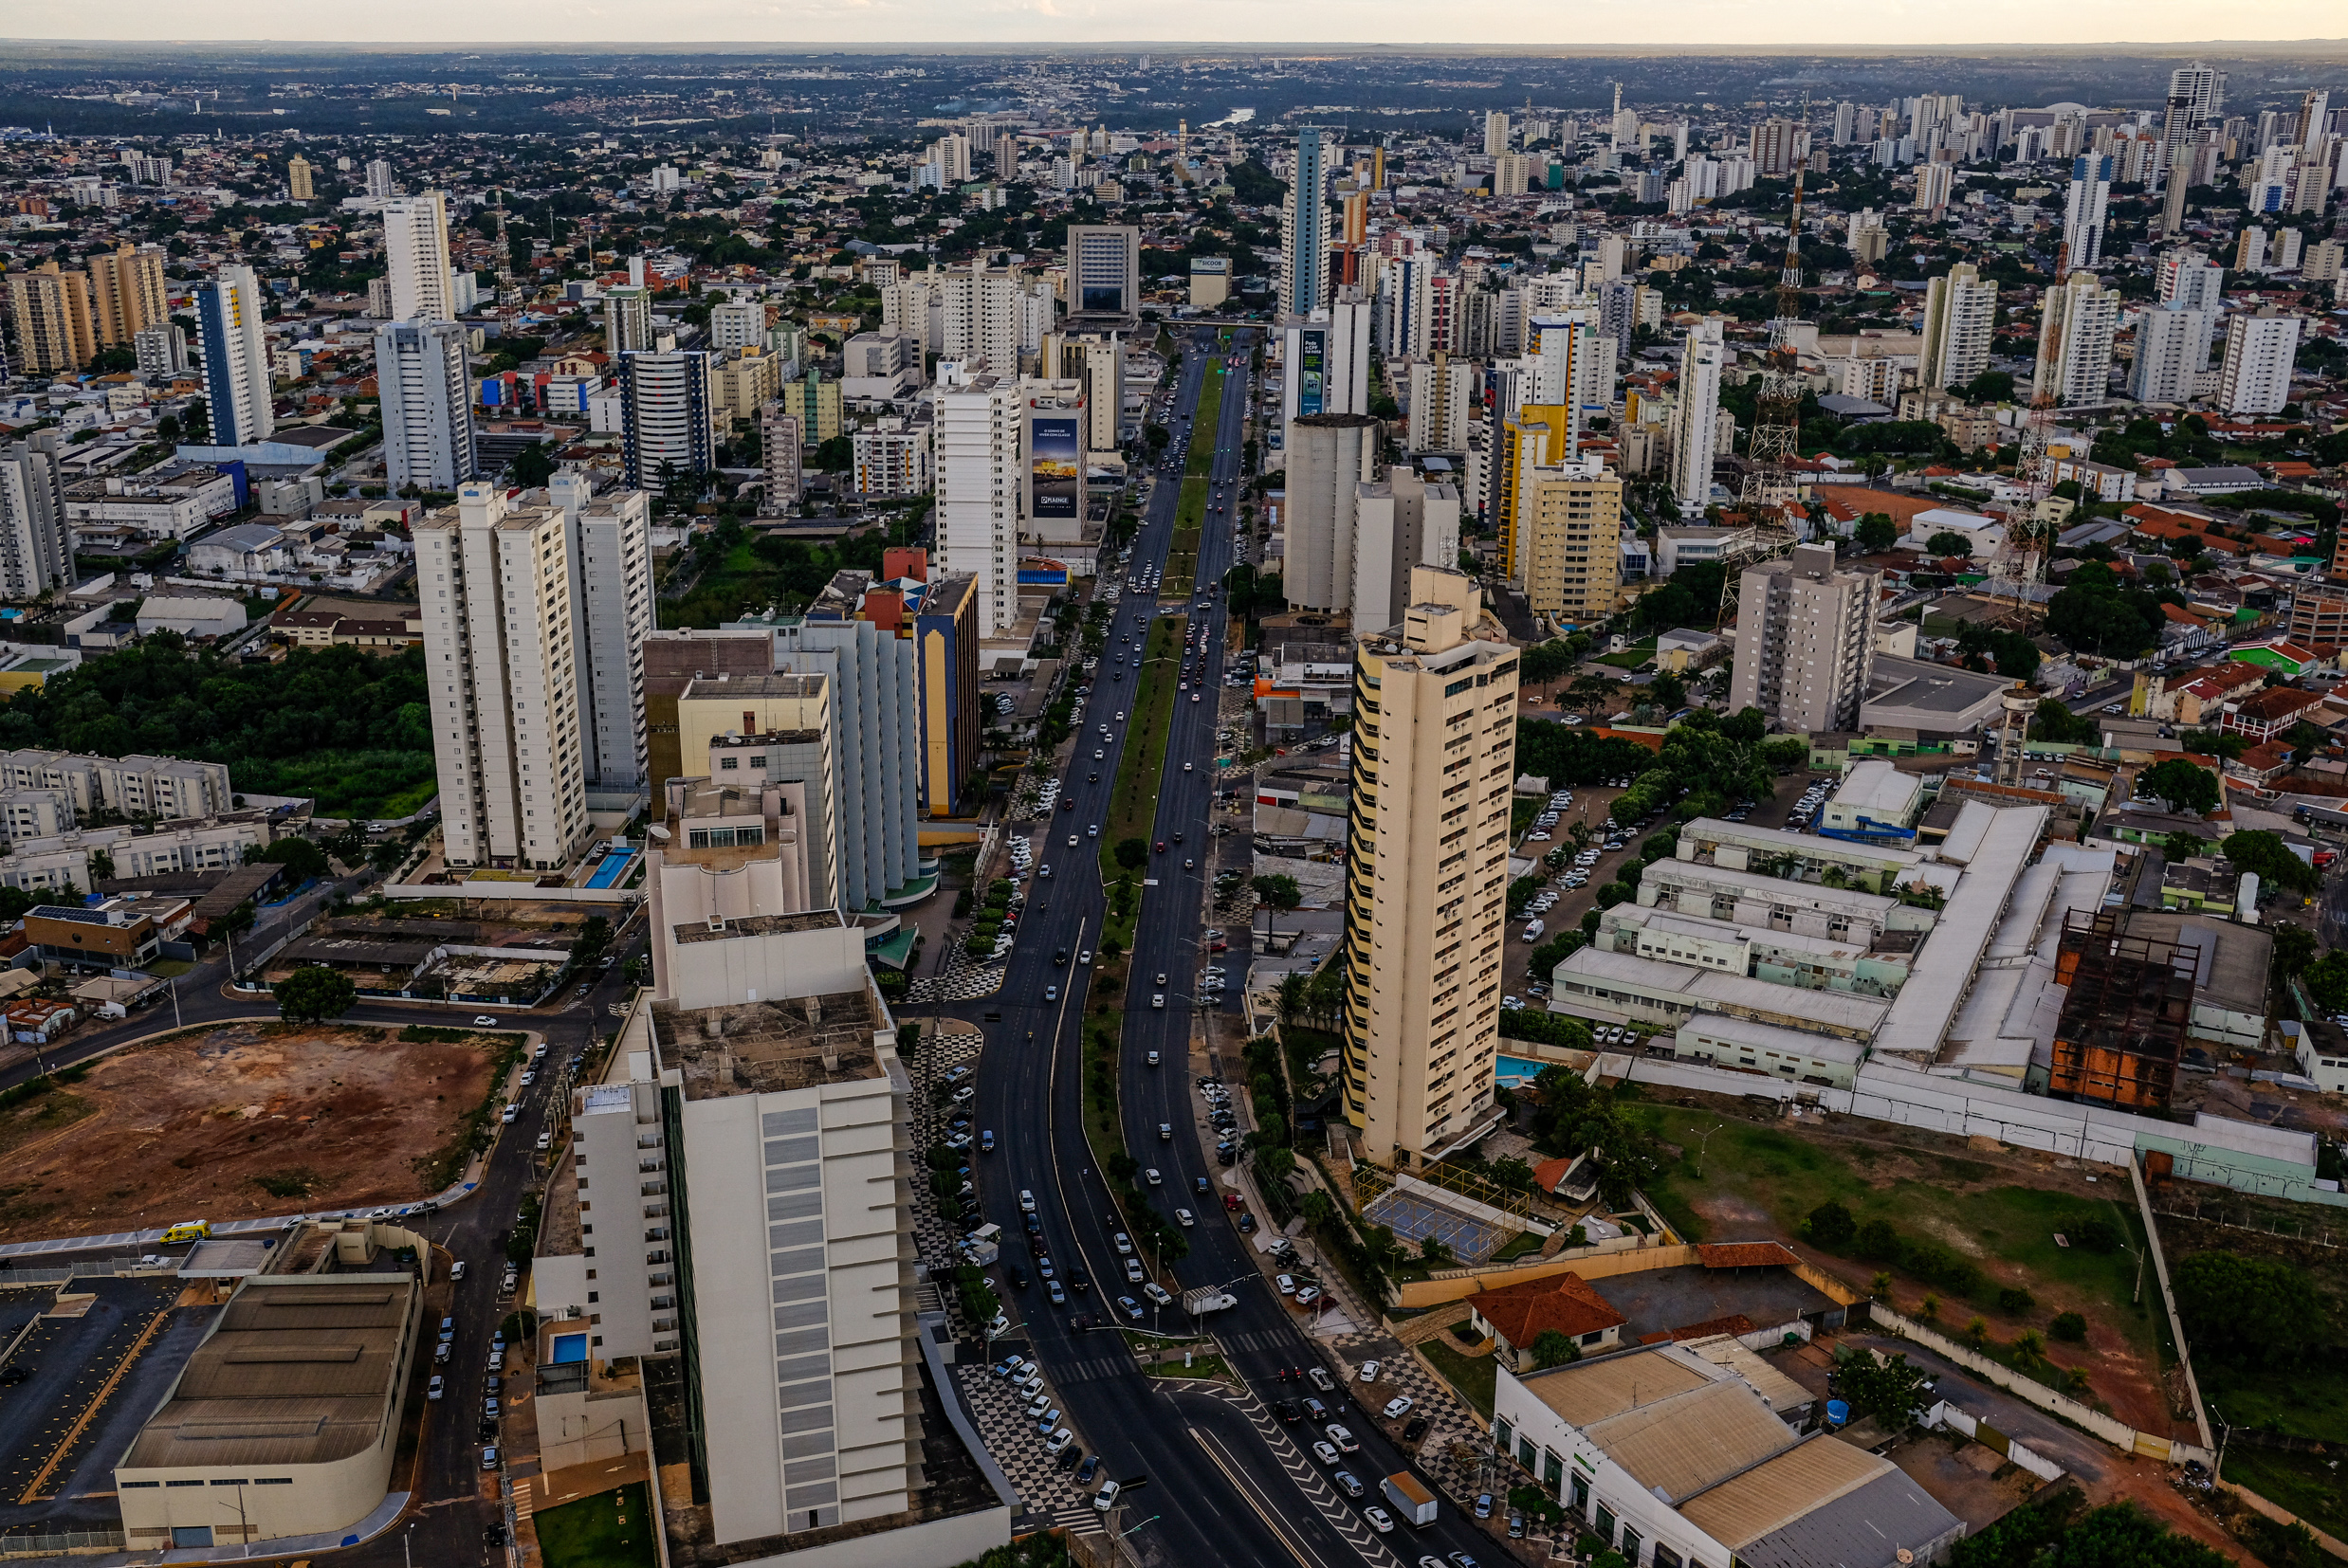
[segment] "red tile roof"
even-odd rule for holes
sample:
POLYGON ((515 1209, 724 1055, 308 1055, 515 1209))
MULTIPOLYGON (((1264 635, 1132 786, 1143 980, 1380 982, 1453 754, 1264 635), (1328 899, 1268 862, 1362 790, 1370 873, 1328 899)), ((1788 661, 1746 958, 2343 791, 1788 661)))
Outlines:
POLYGON ((1468 1304, 1510 1346, 1528 1350, 1541 1332, 1555 1330, 1573 1338, 1619 1326, 1628 1321, 1578 1275, 1570 1272, 1550 1279, 1537 1280, 1469 1296, 1468 1304))
POLYGON ((1781 1244, 1774 1243, 1700 1244, 1697 1249, 1700 1264, 1707 1268, 1763 1267, 1790 1267, 1798 1262, 1797 1256, 1781 1244))
POLYGON ((1540 1192, 1552 1193, 1575 1161, 1570 1156, 1545 1160, 1535 1165, 1532 1172, 1533 1184, 1540 1192))

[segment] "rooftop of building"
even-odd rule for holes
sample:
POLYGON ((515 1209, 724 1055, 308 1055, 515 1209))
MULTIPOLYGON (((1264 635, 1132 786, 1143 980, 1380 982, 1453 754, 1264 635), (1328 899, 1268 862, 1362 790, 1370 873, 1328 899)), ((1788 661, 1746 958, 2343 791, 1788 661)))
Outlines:
POLYGON ((1709 1004, 1805 1020, 1821 1028, 1850 1031, 1862 1039, 1883 1021, 1888 1005, 1882 1000, 1845 993, 1791 986, 1586 946, 1563 960, 1553 973, 1559 985, 1573 981, 1621 986, 1658 995, 1675 996, 1691 1005, 1709 1004))
POLYGON ((249 1280, 229 1303, 215 1332, 193 1354, 170 1399, 149 1419, 121 1463, 122 1470, 257 1465, 318 1464, 346 1457, 373 1445, 379 1433, 416 1285, 406 1273, 374 1272, 294 1281, 249 1280))
MULTIPOLYGON (((681 1072, 687 1100, 695 1101, 868 1081, 887 1074, 872 1037, 885 1019, 868 990, 858 990, 777 1002, 758 1002, 685 1012, 662 1003, 653 1007, 662 1065, 681 1072)), ((749 918, 747 921, 728 921, 726 930, 750 929, 755 921, 815 921, 816 925, 779 924, 761 929, 812 929, 839 920, 835 911, 801 915, 749 918)))
POLYGON ((1880 653, 1874 660, 1866 702, 1954 717, 1965 713, 1990 698, 2000 696, 2012 684, 2002 678, 1880 653))
POLYGON ((1882 814, 1900 814, 1911 809, 1925 786, 1922 776, 1903 773, 1884 758, 1868 758, 1853 763, 1830 801, 1832 805, 1854 811, 1882 814))
POLYGON ((688 684, 680 700, 725 698, 797 700, 821 695, 827 677, 819 673, 743 673, 722 672, 713 677, 697 677, 688 684))

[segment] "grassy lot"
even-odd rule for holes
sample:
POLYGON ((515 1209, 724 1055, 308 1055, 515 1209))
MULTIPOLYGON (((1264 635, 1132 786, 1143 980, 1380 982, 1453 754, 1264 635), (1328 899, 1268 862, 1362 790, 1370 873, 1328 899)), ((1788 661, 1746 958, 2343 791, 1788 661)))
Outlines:
POLYGON ((1225 374, 1221 361, 1216 360, 1207 367, 1192 428, 1191 444, 1185 461, 1185 474, 1203 477, 1211 470, 1220 423, 1220 410, 1225 374))
MULTIPOLYGON (((2245 1486, 2285 1508, 2309 1524, 2336 1537, 2348 1536, 2348 1493, 2343 1492, 2340 1476, 2323 1454, 2259 1449, 2236 1442, 2228 1447, 2224 1466, 2225 1478, 2245 1486)), ((2217 1406, 2230 1416, 2233 1408, 2220 1399, 2217 1406)), ((2211 1393, 2206 1379, 2202 1379, 2205 1398, 2211 1393)))
POLYGON ((1599 657, 1593 662, 1626 670, 1634 670, 1654 657, 1657 645, 1656 638, 1649 637, 1619 652, 1599 657))
POLYGON ((533 1520, 545 1568, 654 1568, 658 1560, 653 1543, 651 1515, 644 1483, 636 1484, 535 1513, 533 1520))
POLYGON ((1111 881, 1124 873, 1112 856, 1115 844, 1128 837, 1148 838, 1152 832, 1160 778, 1165 764, 1178 676, 1180 652, 1187 617, 1161 616, 1152 622, 1145 646, 1145 661, 1139 673, 1121 760, 1098 851, 1103 878, 1111 881))
POLYGON ((1494 1412, 1497 1367, 1494 1356, 1471 1357, 1463 1354, 1439 1339, 1426 1340, 1418 1347, 1461 1396, 1488 1419, 1494 1412))
POLYGON ((1211 482, 1203 478, 1186 477, 1183 480, 1175 522, 1163 581, 1188 594, 1197 577, 1197 556, 1202 538, 1202 523, 1211 482))
MULTIPOLYGON (((2112 1221, 2132 1248, 2143 1246, 2141 1227, 2122 1186, 2108 1199, 2000 1181, 2001 1168, 1956 1156, 1855 1141, 1813 1140, 1698 1108, 1649 1104, 1631 1107, 1633 1119, 1684 1152, 1646 1192, 1667 1219, 1689 1240, 1794 1237, 1812 1210, 1830 1200, 1842 1203, 1862 1227, 1872 1220, 1887 1220, 1909 1241, 1935 1242, 1978 1265, 1989 1279, 1978 1301, 1961 1302, 1943 1288, 1942 1324, 1957 1330, 1978 1312, 2000 1338, 2025 1327, 2044 1331, 2052 1315, 2068 1307, 2120 1337, 2150 1369, 2161 1364, 2159 1316, 2130 1300, 2137 1287, 2137 1258, 2125 1250, 2103 1253, 2057 1245, 2052 1237, 2095 1215, 2112 1221), (1994 1310, 2000 1285, 2021 1285, 2038 1300, 2017 1315, 1994 1310)), ((1928 1288, 1895 1270, 1891 1300, 1901 1311, 1916 1312, 1928 1288)), ((1863 1283, 1879 1266, 1844 1254, 1837 1271, 1863 1283)), ((2066 1362, 2081 1358, 2064 1346, 2066 1362)))

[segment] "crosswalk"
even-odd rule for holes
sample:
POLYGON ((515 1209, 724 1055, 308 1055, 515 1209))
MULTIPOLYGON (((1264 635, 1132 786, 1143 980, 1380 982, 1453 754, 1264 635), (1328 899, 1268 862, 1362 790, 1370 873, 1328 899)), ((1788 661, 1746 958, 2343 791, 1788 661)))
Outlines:
POLYGON ((1113 1356, 1053 1363, 1048 1375, 1061 1383, 1073 1383, 1095 1380, 1129 1372, 1135 1364, 1129 1356, 1113 1356))
POLYGON ((1104 1515, 1088 1504, 1051 1510, 1043 1516, 1049 1521, 1049 1527, 1063 1530, 1073 1536, 1081 1536, 1105 1534, 1104 1515))
POLYGON ((1277 1330, 1262 1329, 1240 1334, 1219 1337, 1226 1351, 1265 1351, 1280 1347, 1284 1342, 1284 1338, 1277 1330))

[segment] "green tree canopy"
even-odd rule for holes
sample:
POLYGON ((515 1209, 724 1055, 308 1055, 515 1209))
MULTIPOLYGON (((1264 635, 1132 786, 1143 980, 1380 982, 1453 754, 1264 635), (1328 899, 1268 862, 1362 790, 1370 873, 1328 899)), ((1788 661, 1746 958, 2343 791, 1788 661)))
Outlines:
POLYGON ((1862 515, 1854 526, 1853 540, 1862 554, 1875 555, 1896 548, 1899 537, 1898 526, 1892 518, 1880 512, 1862 515))
POLYGON ((342 1015, 356 1003, 357 989, 350 977, 325 966, 311 965, 298 968, 273 988, 283 1017, 289 1021, 316 1023, 342 1015))
POLYGON ((1111 853, 1119 866, 1128 870, 1137 870, 1146 864, 1149 853, 1148 842, 1143 838, 1130 836, 1118 841, 1111 853))
POLYGON ((2139 793, 2149 793, 2167 803, 2174 810, 2205 816, 2217 806, 2221 792, 2216 775, 2181 757, 2174 757, 2140 772, 2136 785, 2139 793))
POLYGON ((1915 1416, 1930 1407, 1931 1398, 1922 1388, 1928 1375, 1922 1367, 1910 1363, 1904 1352, 1884 1356, 1862 1349, 1838 1362, 1842 1395, 1859 1413, 1876 1417, 1895 1431, 1905 1428, 1915 1416))
POLYGON ((2320 1347, 2311 1326, 2326 1322, 2324 1304, 2305 1270, 2281 1261, 2242 1256, 2223 1249, 2190 1254, 2173 1267, 2174 1294, 2191 1343, 2197 1354, 2241 1365, 2284 1367, 2298 1363, 2320 1347))
POLYGON ((2232 832, 2221 841, 2220 850, 2238 871, 2255 872, 2266 885, 2311 894, 2321 886, 2321 876, 2312 866, 2292 852, 2279 834, 2262 830, 2232 832))
POLYGON ((1529 1347, 1536 1371, 1578 1361, 1581 1358, 1580 1348, 1571 1337, 1554 1328, 1542 1330, 1529 1347))
POLYGON ((299 836, 289 836, 279 839, 263 850, 258 858, 262 861, 285 866, 289 879, 296 884, 322 878, 330 874, 326 854, 316 843, 299 836))

